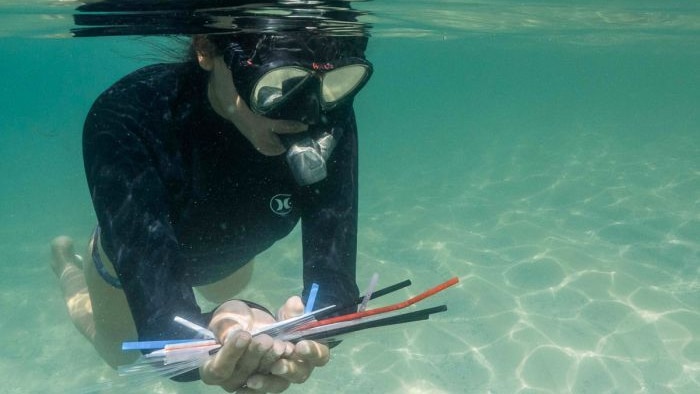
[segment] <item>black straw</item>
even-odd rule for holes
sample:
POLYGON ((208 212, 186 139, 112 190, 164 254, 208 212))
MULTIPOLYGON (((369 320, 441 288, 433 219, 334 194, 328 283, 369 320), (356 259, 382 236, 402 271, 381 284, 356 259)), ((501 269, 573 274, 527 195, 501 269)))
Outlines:
MULTIPOLYGON (((351 303, 341 305, 330 309, 322 313, 316 314, 316 319, 321 320, 326 317, 331 316, 339 312, 350 308, 355 307, 361 303, 364 297, 365 296, 360 296, 351 303)), ((391 293, 400 289, 411 285, 411 281, 407 279, 403 281, 378 290, 372 293, 370 300, 374 299, 387 294, 391 293)))
POLYGON ((447 311, 447 305, 441 305, 433 307, 375 320, 361 323, 346 327, 342 327, 335 329, 331 329, 327 331, 306 335, 301 338, 295 339, 292 342, 297 342, 301 340, 315 340, 331 338, 350 333, 366 329, 411 322, 425 320, 429 319, 429 315, 432 314, 447 311))

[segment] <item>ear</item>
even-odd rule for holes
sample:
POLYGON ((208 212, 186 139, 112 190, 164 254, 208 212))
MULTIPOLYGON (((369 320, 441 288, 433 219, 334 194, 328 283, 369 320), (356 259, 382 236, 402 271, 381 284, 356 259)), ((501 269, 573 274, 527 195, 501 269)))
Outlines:
POLYGON ((196 54, 197 56, 197 60, 200 67, 206 71, 212 71, 212 70, 214 66, 214 60, 212 57, 208 56, 203 52, 199 51, 198 50, 196 54))

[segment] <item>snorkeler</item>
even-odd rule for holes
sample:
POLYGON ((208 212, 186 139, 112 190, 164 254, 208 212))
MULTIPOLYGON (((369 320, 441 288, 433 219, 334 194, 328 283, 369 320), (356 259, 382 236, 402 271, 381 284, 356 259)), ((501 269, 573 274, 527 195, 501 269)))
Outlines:
POLYGON ((84 264, 74 252, 71 239, 62 236, 53 241, 53 268, 60 280, 71 319, 112 367, 134 360, 119 349, 122 341, 188 338, 192 334, 172 321, 176 315, 212 330, 224 347, 193 374, 179 375, 176 380, 200 379, 230 391, 244 388, 250 392, 281 392, 291 384, 305 381, 314 368, 328 362, 329 347, 315 341, 286 342, 263 335, 251 337, 250 331, 279 319, 302 314, 312 283, 321 286, 315 306, 346 305, 359 296, 355 275, 357 232, 357 131, 352 105, 354 96, 370 78, 372 68, 365 56, 366 36, 328 36, 304 32, 194 36, 188 62, 154 65, 135 71, 106 90, 93 105, 84 124, 83 149, 86 176, 98 222, 84 264), (304 289, 301 298, 293 295, 275 315, 251 301, 230 300, 251 278, 254 257, 290 233, 301 219, 304 289), (222 304, 215 311, 203 314, 193 295, 195 286, 206 299, 222 304))

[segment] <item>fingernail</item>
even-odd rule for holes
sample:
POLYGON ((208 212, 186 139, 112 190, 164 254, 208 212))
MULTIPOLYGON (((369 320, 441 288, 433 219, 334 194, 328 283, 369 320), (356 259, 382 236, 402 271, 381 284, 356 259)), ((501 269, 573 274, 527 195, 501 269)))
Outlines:
POLYGON ((283 363, 277 363, 272 366, 272 367, 270 371, 272 374, 277 375, 283 375, 287 373, 288 371, 288 367, 283 363))
POLYGON ((247 380, 246 384, 248 388, 255 390, 261 389, 263 385, 261 379, 255 377, 251 377, 251 378, 247 380))
POLYGON ((303 342, 298 345, 299 347, 299 353, 303 355, 307 355, 311 353, 311 349, 308 343, 304 342, 303 342))
POLYGON ((229 341, 238 331, 241 331, 237 328, 236 328, 229 330, 225 338, 224 343, 229 341))
POLYGON ((290 356, 294 353, 295 349, 294 345, 290 343, 287 343, 287 345, 285 349, 285 356, 290 356))
POLYGON ((243 348, 247 346, 248 345, 248 341, 247 338, 243 337, 239 337, 234 344, 236 348, 243 348))

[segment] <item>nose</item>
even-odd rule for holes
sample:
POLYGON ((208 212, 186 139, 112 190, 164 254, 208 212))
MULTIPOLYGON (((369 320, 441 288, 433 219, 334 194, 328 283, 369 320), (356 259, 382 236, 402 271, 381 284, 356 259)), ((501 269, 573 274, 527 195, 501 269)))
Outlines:
POLYGON ((279 119, 296 120, 311 126, 320 124, 323 120, 324 116, 321 104, 319 80, 311 79, 300 89, 291 96, 284 103, 271 117, 279 119))

